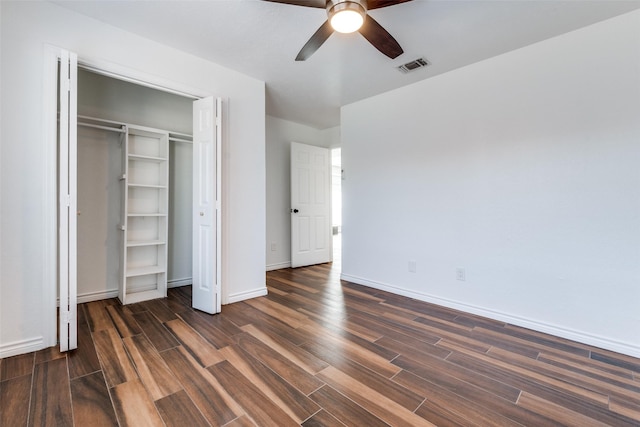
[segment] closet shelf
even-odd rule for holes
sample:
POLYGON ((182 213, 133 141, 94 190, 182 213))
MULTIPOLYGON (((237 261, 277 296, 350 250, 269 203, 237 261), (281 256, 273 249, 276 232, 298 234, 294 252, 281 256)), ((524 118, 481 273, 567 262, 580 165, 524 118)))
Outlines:
POLYGON ((126 273, 126 277, 131 277, 148 275, 161 273, 165 273, 165 267, 156 265, 150 266, 131 268, 127 268, 126 273))
POLYGON ((145 289, 131 291, 127 296, 127 303, 130 304, 136 303, 153 299, 167 297, 164 293, 158 289, 150 288, 149 290, 145 289))
POLYGON ((125 179, 122 210, 126 225, 122 242, 123 264, 128 267, 123 269, 119 297, 124 305, 149 299, 166 297, 167 280, 168 232, 168 219, 169 215, 168 198, 169 181, 168 172, 169 161, 168 132, 155 129, 129 125, 123 153, 123 175, 125 179))
POLYGON ((127 241, 127 247, 132 247, 151 246, 156 246, 166 244, 166 241, 160 240, 130 240, 132 241, 127 241))
POLYGON ((128 154, 128 158, 132 160, 148 161, 153 162, 163 162, 168 160, 164 157, 146 156, 147 155, 131 154, 132 153, 128 154))

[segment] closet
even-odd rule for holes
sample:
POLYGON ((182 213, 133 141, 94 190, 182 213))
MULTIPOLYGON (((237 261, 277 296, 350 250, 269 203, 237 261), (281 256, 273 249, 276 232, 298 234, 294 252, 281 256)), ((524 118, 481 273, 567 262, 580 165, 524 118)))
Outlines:
POLYGON ((118 297, 123 305, 166 296, 167 287, 192 284, 192 152, 193 99, 142 86, 79 69, 78 78, 78 302, 118 297))

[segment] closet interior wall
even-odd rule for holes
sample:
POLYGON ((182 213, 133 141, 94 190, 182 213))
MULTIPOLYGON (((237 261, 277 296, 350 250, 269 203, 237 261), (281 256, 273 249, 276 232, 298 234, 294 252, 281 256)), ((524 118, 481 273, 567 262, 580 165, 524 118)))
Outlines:
MULTIPOLYGON (((78 302, 117 297, 121 267, 122 233, 120 229, 122 210, 122 154, 121 133, 110 130, 78 126, 78 302)), ((187 134, 192 134, 192 99, 187 98, 97 74, 80 68, 78 74, 78 115, 187 134)), ((169 287, 191 284, 192 225, 192 144, 172 141, 169 145, 169 189, 167 281, 169 287)))

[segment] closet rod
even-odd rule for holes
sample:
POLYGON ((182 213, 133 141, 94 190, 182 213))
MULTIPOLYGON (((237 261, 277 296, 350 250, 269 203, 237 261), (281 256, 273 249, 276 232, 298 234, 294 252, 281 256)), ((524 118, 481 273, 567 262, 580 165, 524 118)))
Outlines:
POLYGON ((78 119, 82 119, 85 120, 98 122, 105 123, 117 126, 123 126, 127 124, 123 123, 99 118, 89 116, 79 115, 78 114, 78 119))
POLYGON ((124 129, 120 128, 115 128, 86 123, 81 122, 77 122, 78 126, 80 126, 94 128, 105 130, 112 131, 120 133, 124 133, 125 131, 124 129))
POLYGON ((176 142, 187 143, 191 144, 194 142, 191 140, 183 139, 179 138, 169 137, 169 141, 176 142))
POLYGON ((177 132, 170 132, 172 131, 168 132, 172 135, 178 136, 179 137, 183 137, 192 138, 192 135, 190 134, 181 133, 177 132))
MULTIPOLYGON (((88 116, 78 115, 78 124, 81 124, 80 120, 83 120, 93 122, 98 122, 121 127, 123 128, 131 124, 92 117, 88 116)), ((179 142, 183 142, 192 143, 192 141, 185 138, 192 138, 192 135, 168 130, 164 130, 170 135, 169 139, 179 142)), ((125 132, 119 128, 103 127, 96 125, 92 123, 87 123, 83 122, 82 125, 87 126, 94 127, 107 130, 115 130, 119 132, 125 132)))

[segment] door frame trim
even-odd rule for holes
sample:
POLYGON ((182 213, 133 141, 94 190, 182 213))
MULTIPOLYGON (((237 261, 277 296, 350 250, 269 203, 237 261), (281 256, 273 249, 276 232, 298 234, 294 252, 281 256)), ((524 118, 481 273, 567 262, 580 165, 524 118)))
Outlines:
POLYGON ((44 196, 43 205, 44 234, 42 307, 43 311, 42 324, 43 346, 48 347, 56 345, 57 337, 57 294, 58 280, 57 276, 58 268, 58 232, 57 228, 58 216, 57 196, 58 188, 57 178, 58 174, 57 151, 57 109, 58 95, 57 90, 58 68, 58 62, 61 56, 62 49, 51 45, 45 45, 44 59, 43 106, 43 126, 44 154, 45 162, 43 166, 44 174, 44 196))

